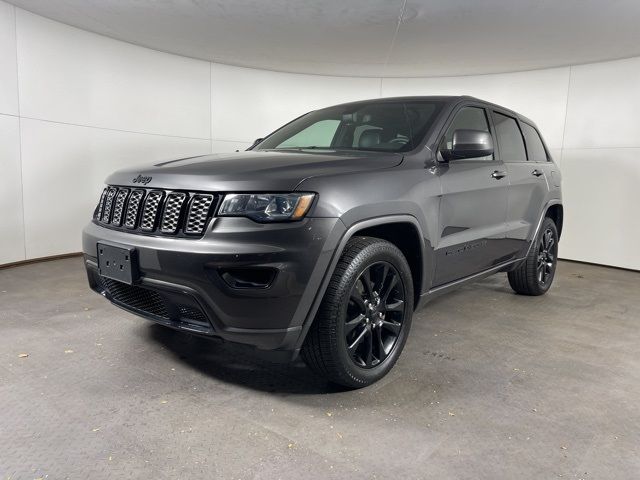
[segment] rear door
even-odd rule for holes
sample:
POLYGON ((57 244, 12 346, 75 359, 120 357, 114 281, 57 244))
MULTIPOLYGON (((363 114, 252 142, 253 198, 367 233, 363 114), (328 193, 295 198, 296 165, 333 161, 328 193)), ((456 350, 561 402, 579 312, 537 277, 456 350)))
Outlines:
MULTIPOLYGON (((508 180, 503 162, 495 155, 468 159, 459 159, 440 164, 442 193, 440 205, 439 237, 436 249, 436 269, 434 286, 442 285, 487 269, 499 263, 505 236, 506 214, 507 210, 508 180)), ((454 130, 461 129, 483 130, 490 132, 495 137, 486 108, 481 104, 465 104, 457 110, 445 131, 440 143, 441 148, 450 148, 454 130)))
POLYGON ((547 183, 545 169, 538 163, 547 161, 546 151, 535 128, 528 124, 520 121, 505 111, 494 110, 492 115, 499 147, 499 155, 504 164, 509 175, 510 183, 508 195, 507 226, 506 230, 505 251, 509 259, 519 258, 526 252, 527 242, 536 227, 547 190, 547 183))

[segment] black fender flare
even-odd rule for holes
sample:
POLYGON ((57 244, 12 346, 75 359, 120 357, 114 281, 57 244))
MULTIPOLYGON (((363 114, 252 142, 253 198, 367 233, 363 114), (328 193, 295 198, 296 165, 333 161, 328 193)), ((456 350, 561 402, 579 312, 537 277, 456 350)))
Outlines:
POLYGON ((531 249, 534 244, 540 230, 543 221, 546 216, 548 211, 551 206, 556 205, 562 205, 562 200, 555 198, 557 199, 552 199, 547 202, 543 208, 536 227, 533 234, 529 240, 529 244, 525 253, 522 259, 526 259, 531 249))
POLYGON ((425 274, 425 267, 427 255, 427 248, 425 244, 423 230, 418 220, 414 216, 406 214, 393 214, 361 220, 349 226, 342 236, 327 268, 315 297, 302 325, 301 331, 295 346, 296 354, 300 350, 317 313, 331 278, 338 262, 349 240, 360 231, 367 228, 392 223, 411 223, 416 229, 420 237, 421 257, 423 260, 422 271, 423 279, 425 274))

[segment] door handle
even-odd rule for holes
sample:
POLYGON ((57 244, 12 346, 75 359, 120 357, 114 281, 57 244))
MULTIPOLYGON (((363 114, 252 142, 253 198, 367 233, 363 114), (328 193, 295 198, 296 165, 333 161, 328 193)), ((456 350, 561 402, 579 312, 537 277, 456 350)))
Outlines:
POLYGON ((531 172, 534 176, 538 177, 542 176, 544 172, 540 170, 536 169, 531 172))
POLYGON ((504 178, 507 174, 505 171, 501 171, 495 170, 491 175, 492 178, 496 179, 500 179, 504 178))

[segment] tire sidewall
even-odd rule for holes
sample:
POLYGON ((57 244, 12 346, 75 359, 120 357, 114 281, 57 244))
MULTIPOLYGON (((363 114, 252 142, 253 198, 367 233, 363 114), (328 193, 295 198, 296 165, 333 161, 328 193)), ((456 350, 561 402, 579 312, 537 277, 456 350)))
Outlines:
POLYGON ((536 239, 536 243, 532 249, 532 254, 530 259, 532 268, 537 271, 537 262, 539 247, 545 232, 550 228, 553 233, 555 242, 554 263, 551 275, 545 284, 541 285, 536 274, 536 281, 538 289, 542 292, 548 291, 554 280, 557 267, 557 261, 558 241, 559 243, 557 228, 554 221, 550 218, 546 217, 541 226, 540 231, 536 239))
POLYGON ((402 253, 393 245, 387 242, 381 242, 369 245, 358 253, 343 276, 340 283, 340 294, 338 314, 336 321, 336 355, 338 361, 355 384, 370 384, 385 376, 394 365, 402 352, 410 329, 413 310, 413 283, 410 269, 402 253), (386 262, 395 267, 399 274, 405 293, 405 311, 400 334, 391 352, 380 365, 367 369, 357 366, 349 356, 344 331, 344 322, 351 292, 360 275, 370 266, 379 262, 386 262))

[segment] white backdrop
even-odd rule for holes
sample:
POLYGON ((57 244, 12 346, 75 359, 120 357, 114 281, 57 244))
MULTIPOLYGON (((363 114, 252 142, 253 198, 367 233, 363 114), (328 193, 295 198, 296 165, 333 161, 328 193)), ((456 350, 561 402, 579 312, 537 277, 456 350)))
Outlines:
POLYGON ((441 78, 354 78, 293 74, 226 66, 158 52, 93 34, 34 15, 0 1, 0 216, 0 264, 80 251, 80 229, 89 219, 107 173, 126 165, 243 148, 292 118, 312 109, 351 100, 400 95, 469 94, 512 108, 532 118, 541 129, 564 175, 565 225, 560 254, 566 258, 640 270, 640 213, 640 58, 518 73, 441 78))

